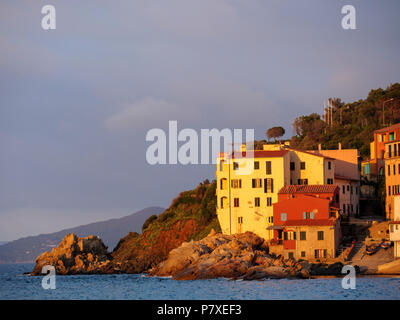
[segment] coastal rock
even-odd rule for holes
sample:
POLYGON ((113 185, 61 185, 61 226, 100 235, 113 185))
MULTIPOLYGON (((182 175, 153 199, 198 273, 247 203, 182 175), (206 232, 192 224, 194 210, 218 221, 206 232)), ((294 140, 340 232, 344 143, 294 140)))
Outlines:
POLYGON ((182 280, 204 279, 217 278, 221 277, 228 278, 250 280, 273 278, 299 277, 308 276, 308 274, 301 273, 302 267, 295 261, 290 259, 285 261, 282 257, 273 257, 268 254, 268 246, 264 240, 251 232, 247 232, 242 234, 229 235, 225 235, 218 233, 211 234, 207 237, 199 241, 186 242, 169 253, 168 258, 149 271, 149 275, 166 276, 171 276, 175 279, 182 280))
POLYGON ((66 275, 68 274, 101 273, 103 268, 110 263, 109 254, 106 247, 99 237, 92 235, 81 239, 72 233, 67 235, 66 235, 57 248, 53 248, 50 252, 45 252, 37 258, 35 267, 31 274, 34 275, 42 275, 42 268, 46 265, 51 265, 55 267, 57 274, 66 275))

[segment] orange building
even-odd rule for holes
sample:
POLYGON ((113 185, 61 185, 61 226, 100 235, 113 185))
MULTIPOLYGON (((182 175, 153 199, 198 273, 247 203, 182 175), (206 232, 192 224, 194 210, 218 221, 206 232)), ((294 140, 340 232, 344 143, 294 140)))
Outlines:
POLYGON ((386 217, 389 221, 394 219, 394 196, 399 195, 400 193, 400 139, 391 141, 385 143, 385 158, 384 156, 385 164, 385 172, 386 194, 385 208, 386 210, 386 217))
POLYGON ((362 162, 362 174, 372 179, 383 177, 385 174, 385 143, 393 141, 400 139, 400 123, 394 125, 374 131, 374 140, 370 144, 370 159, 362 162))
POLYGON ((337 185, 287 185, 280 189, 278 193, 278 202, 273 205, 273 221, 274 225, 268 228, 274 230, 274 239, 270 245, 271 252, 277 251, 281 251, 286 258, 305 259, 309 260, 325 258, 334 258, 339 247, 341 236, 339 213, 339 189, 337 185))

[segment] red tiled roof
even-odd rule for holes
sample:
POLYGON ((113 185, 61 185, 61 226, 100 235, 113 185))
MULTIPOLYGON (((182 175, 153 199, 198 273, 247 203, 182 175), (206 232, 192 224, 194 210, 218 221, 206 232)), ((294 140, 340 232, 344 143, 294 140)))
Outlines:
POLYGON ((390 221, 389 224, 400 224, 400 221, 390 221))
POLYGON ((232 158, 244 158, 247 156, 246 155, 250 157, 251 153, 253 153, 251 157, 252 158, 264 158, 277 157, 281 157, 288 153, 288 151, 286 150, 252 150, 248 151, 237 151, 232 154, 233 153, 220 153, 220 156, 228 156, 228 157, 232 155, 232 158))
POLYGON ((306 219, 302 220, 289 220, 284 222, 283 225, 284 226, 331 226, 335 225, 336 221, 336 219, 325 219, 321 220, 309 219, 306 219))
POLYGON ((311 193, 334 193, 337 187, 339 186, 335 185, 330 185, 325 184, 321 185, 288 185, 284 186, 279 190, 278 194, 291 194, 298 193, 296 194, 311 193))
POLYGON ((393 130, 399 128, 400 128, 400 123, 396 123, 398 124, 395 124, 391 126, 380 129, 373 131, 376 133, 382 133, 393 130))

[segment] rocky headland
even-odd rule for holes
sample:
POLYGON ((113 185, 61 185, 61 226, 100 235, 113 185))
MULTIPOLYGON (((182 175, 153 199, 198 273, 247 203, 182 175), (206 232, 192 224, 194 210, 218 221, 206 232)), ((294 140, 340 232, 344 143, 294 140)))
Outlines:
MULTIPOLYGON (((268 253, 268 246, 265 240, 250 232, 232 235, 225 235, 212 231, 208 236, 198 241, 183 242, 180 246, 170 251, 165 260, 152 267, 148 264, 142 267, 148 276, 169 276, 177 280, 187 280, 221 278, 253 280, 289 278, 307 278, 321 275, 340 276, 343 263, 325 264, 321 263, 313 264, 306 261, 297 261, 268 253)), ((102 274, 125 273, 138 273, 129 260, 122 262, 106 251, 107 249, 99 238, 95 236, 80 238, 73 234, 69 234, 62 241, 59 246, 50 252, 46 252, 38 257, 32 275, 41 275, 42 266, 51 265, 55 266, 57 274, 63 275, 74 274, 102 274)), ((140 257, 136 260, 140 262, 140 257)))
POLYGON ((343 264, 339 262, 330 265, 321 263, 311 264, 306 261, 296 261, 292 259, 285 259, 281 256, 271 255, 268 252, 268 245, 264 240, 251 232, 247 232, 242 234, 228 235, 212 232, 209 236, 199 241, 184 242, 180 247, 173 250, 169 253, 168 258, 149 271, 147 275, 154 276, 170 276, 174 279, 181 280, 187 280, 221 278, 252 280, 287 278, 308 278, 312 276, 323 275, 327 275, 336 276, 341 275, 343 264))
POLYGON ((271 278, 307 278, 311 276, 323 275, 340 276, 343 263, 327 264, 293 260, 270 254, 267 241, 250 232, 233 235, 222 235, 215 211, 216 203, 216 183, 205 181, 194 189, 182 192, 161 215, 149 217, 142 227, 142 233, 131 232, 120 240, 113 252, 108 252, 107 248, 99 238, 95 236, 80 238, 73 234, 69 234, 63 239, 58 247, 42 254, 38 257, 32 275, 41 275, 42 266, 54 265, 58 274, 62 275, 73 274, 92 274, 143 273, 153 276, 170 276, 175 279, 205 279, 222 277, 236 279, 253 280, 271 278))
POLYGON ((91 274, 102 273, 102 271, 110 262, 110 255, 107 251, 107 247, 103 243, 101 239, 92 235, 81 239, 72 233, 67 235, 66 235, 57 248, 53 248, 50 252, 45 252, 37 258, 35 267, 31 274, 34 275, 42 275, 42 268, 46 265, 51 265, 55 267, 56 273, 60 275, 77 274, 91 274))

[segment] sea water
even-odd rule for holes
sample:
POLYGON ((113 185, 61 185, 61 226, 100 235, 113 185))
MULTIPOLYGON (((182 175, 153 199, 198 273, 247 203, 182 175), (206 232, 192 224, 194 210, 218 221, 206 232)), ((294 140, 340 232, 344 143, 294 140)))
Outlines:
POLYGON ((33 271, 34 264, 16 264, 12 265, 0 265, 0 299, 160 299, 164 300, 177 299, 223 299, 309 299, 313 300, 336 299, 380 299, 400 299, 400 277, 356 277, 356 289, 342 289, 342 278, 324 278, 301 280, 292 280, 288 279, 256 281, 235 281, 227 279, 198 280, 190 281, 178 281, 167 278, 151 277, 140 275, 90 275, 56 276, 56 289, 42 289, 42 277, 32 277, 23 273, 33 271))

